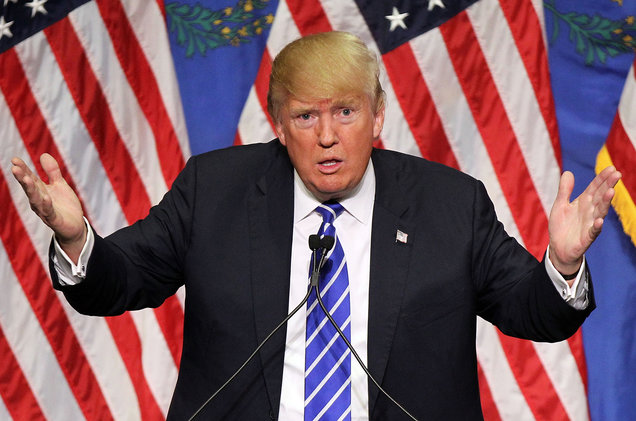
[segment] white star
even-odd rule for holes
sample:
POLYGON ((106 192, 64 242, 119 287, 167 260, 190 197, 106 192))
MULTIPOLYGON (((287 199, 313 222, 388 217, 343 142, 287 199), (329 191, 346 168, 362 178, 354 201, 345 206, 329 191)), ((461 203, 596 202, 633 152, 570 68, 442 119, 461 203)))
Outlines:
POLYGON ((435 6, 439 6, 440 8, 445 9, 445 6, 442 0, 429 0, 428 9, 428 11, 431 11, 435 6))
POLYGON ((17 3, 17 0, 8 0, 4 0, 4 5, 5 7, 8 3, 10 1, 13 3, 17 3))
POLYGON ((10 30, 9 27, 13 25, 14 21, 6 22, 4 16, 0 16, 0 38, 1 40, 3 36, 12 37, 13 35, 10 30))
POLYGON ((384 17, 390 21, 390 31, 392 32, 399 26, 404 29, 408 29, 403 20, 410 14, 408 13, 400 13, 396 7, 393 7, 392 14, 384 17))
POLYGON ((39 13, 47 14, 47 12, 45 8, 44 9, 44 4, 49 0, 32 0, 32 1, 25 4, 27 6, 32 8, 32 13, 31 17, 33 18, 34 17, 36 13, 41 12, 39 13))

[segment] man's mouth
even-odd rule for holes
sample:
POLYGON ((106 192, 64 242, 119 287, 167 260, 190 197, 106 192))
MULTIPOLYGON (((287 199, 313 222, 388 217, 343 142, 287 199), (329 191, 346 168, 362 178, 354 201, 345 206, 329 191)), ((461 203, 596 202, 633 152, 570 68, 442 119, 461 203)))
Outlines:
POLYGON ((324 173, 331 173, 335 171, 341 166, 342 162, 341 160, 335 159, 330 159, 319 162, 319 169, 324 173))

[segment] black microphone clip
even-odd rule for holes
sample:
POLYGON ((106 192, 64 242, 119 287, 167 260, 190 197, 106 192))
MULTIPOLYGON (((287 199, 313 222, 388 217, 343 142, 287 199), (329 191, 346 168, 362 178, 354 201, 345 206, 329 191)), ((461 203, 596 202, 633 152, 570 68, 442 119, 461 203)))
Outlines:
POLYGON ((309 246, 312 251, 313 265, 310 281, 310 285, 313 287, 317 286, 320 272, 324 264, 327 253, 335 245, 335 237, 327 235, 321 237, 315 234, 309 235, 309 246), (317 250, 321 251, 319 264, 317 264, 317 250))

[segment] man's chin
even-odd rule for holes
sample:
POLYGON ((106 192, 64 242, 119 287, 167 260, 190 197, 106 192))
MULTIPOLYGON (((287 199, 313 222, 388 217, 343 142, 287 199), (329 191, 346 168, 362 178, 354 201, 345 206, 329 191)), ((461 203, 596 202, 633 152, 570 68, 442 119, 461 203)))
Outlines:
POLYGON ((343 200, 353 195, 360 183, 361 179, 356 182, 348 177, 344 177, 342 173, 341 174, 333 175, 318 177, 308 180, 309 182, 305 183, 308 189, 319 201, 324 202, 331 200, 343 200))
POLYGON ((332 200, 342 200, 348 198, 352 193, 353 189, 345 188, 323 188, 321 189, 315 189, 312 193, 319 201, 324 202, 332 200))

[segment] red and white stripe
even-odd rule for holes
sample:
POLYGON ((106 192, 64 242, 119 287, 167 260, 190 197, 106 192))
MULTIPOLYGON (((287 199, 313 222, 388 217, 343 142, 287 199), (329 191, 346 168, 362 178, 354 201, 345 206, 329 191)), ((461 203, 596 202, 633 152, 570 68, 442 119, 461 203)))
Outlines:
MULTIPOLYGON (((440 27, 424 34, 382 56, 381 80, 387 93, 387 109, 382 141, 385 147, 424 157, 461 169, 483 181, 508 232, 540 259, 548 242, 547 227, 548 215, 558 187, 561 160, 554 108, 549 81, 542 3, 536 0, 505 1, 481 0, 440 27)), ((489 324, 479 319, 477 344, 483 407, 487 419, 520 420, 538 419, 575 420, 588 419, 585 383, 585 365, 579 333, 569 341, 556 344, 538 344, 506 337, 489 324)), ((353 32, 377 52, 377 48, 361 14, 352 0, 280 1, 259 72, 240 119, 237 141, 247 143, 266 141, 274 135, 266 110, 267 76, 273 56, 289 42, 305 34, 334 29, 353 32)))
POLYGON ((636 246, 636 176, 633 170, 636 164, 636 117, 633 111, 636 106, 636 85, 635 60, 630 69, 623 90, 616 115, 606 141, 597 158, 596 171, 598 173, 608 166, 613 164, 622 174, 622 179, 615 187, 616 193, 612 203, 619 217, 625 232, 631 239, 632 243, 636 246))
MULTIPOLYGON (((79 194, 87 216, 99 233, 106 234, 145 215, 149 206, 159 200, 190 154, 162 11, 162 3, 127 0, 96 0, 76 9, 70 16, 0 56, 0 145, 5 157, 0 164, 0 286, 3 292, 0 296, 0 419, 164 419, 176 379, 182 331, 183 291, 156 310, 146 310, 108 319, 79 316, 51 286, 47 266, 47 251, 51 234, 32 213, 10 171, 9 157, 18 155, 41 172, 37 157, 49 151, 61 162, 63 174, 79 194)), ((560 153, 547 67, 541 0, 482 0, 446 24, 416 38, 382 57, 382 82, 388 97, 382 144, 388 148, 432 159, 461 169, 484 181, 505 228, 539 258, 547 243, 547 216, 559 181, 560 153)), ((479 319, 477 343, 483 407, 487 420, 588 419, 585 391, 585 367, 580 336, 556 345, 538 344, 506 338, 488 323, 479 319)), ((266 108, 267 83, 272 58, 290 41, 308 33, 334 29, 354 32, 377 52, 377 46, 353 0, 280 0, 257 78, 249 94, 238 127, 236 143, 268 141, 275 136, 266 108)))
MULTIPOLYGON (((622 139, 616 142, 621 144, 617 151, 611 154, 614 160, 618 160, 617 167, 622 171, 623 175, 622 183, 625 185, 627 191, 633 202, 636 202, 636 176, 633 170, 636 160, 636 116, 634 112, 636 105, 636 59, 628 74, 618 109, 617 125, 621 126, 612 129, 618 132, 615 136, 622 139)), ((634 210, 633 209, 631 215, 632 221, 632 229, 631 234, 633 243, 636 243, 636 223, 634 210)))
POLYGON ((183 166, 190 152, 161 4, 157 2, 115 1, 87 2, 64 19, 0 55, 0 145, 5 157, 0 164, 1 241, 0 254, 0 353, 4 365, 0 372, 0 419, 31 419, 152 420, 165 418, 177 376, 180 355, 183 317, 182 292, 158 309, 129 313, 115 318, 90 318, 77 314, 52 287, 48 274, 48 246, 51 234, 31 211, 22 191, 10 173, 10 156, 20 156, 43 176, 38 160, 40 153, 51 152, 60 162, 65 177, 78 193, 91 224, 100 234, 107 234, 144 216, 151 205, 158 202, 183 166))

